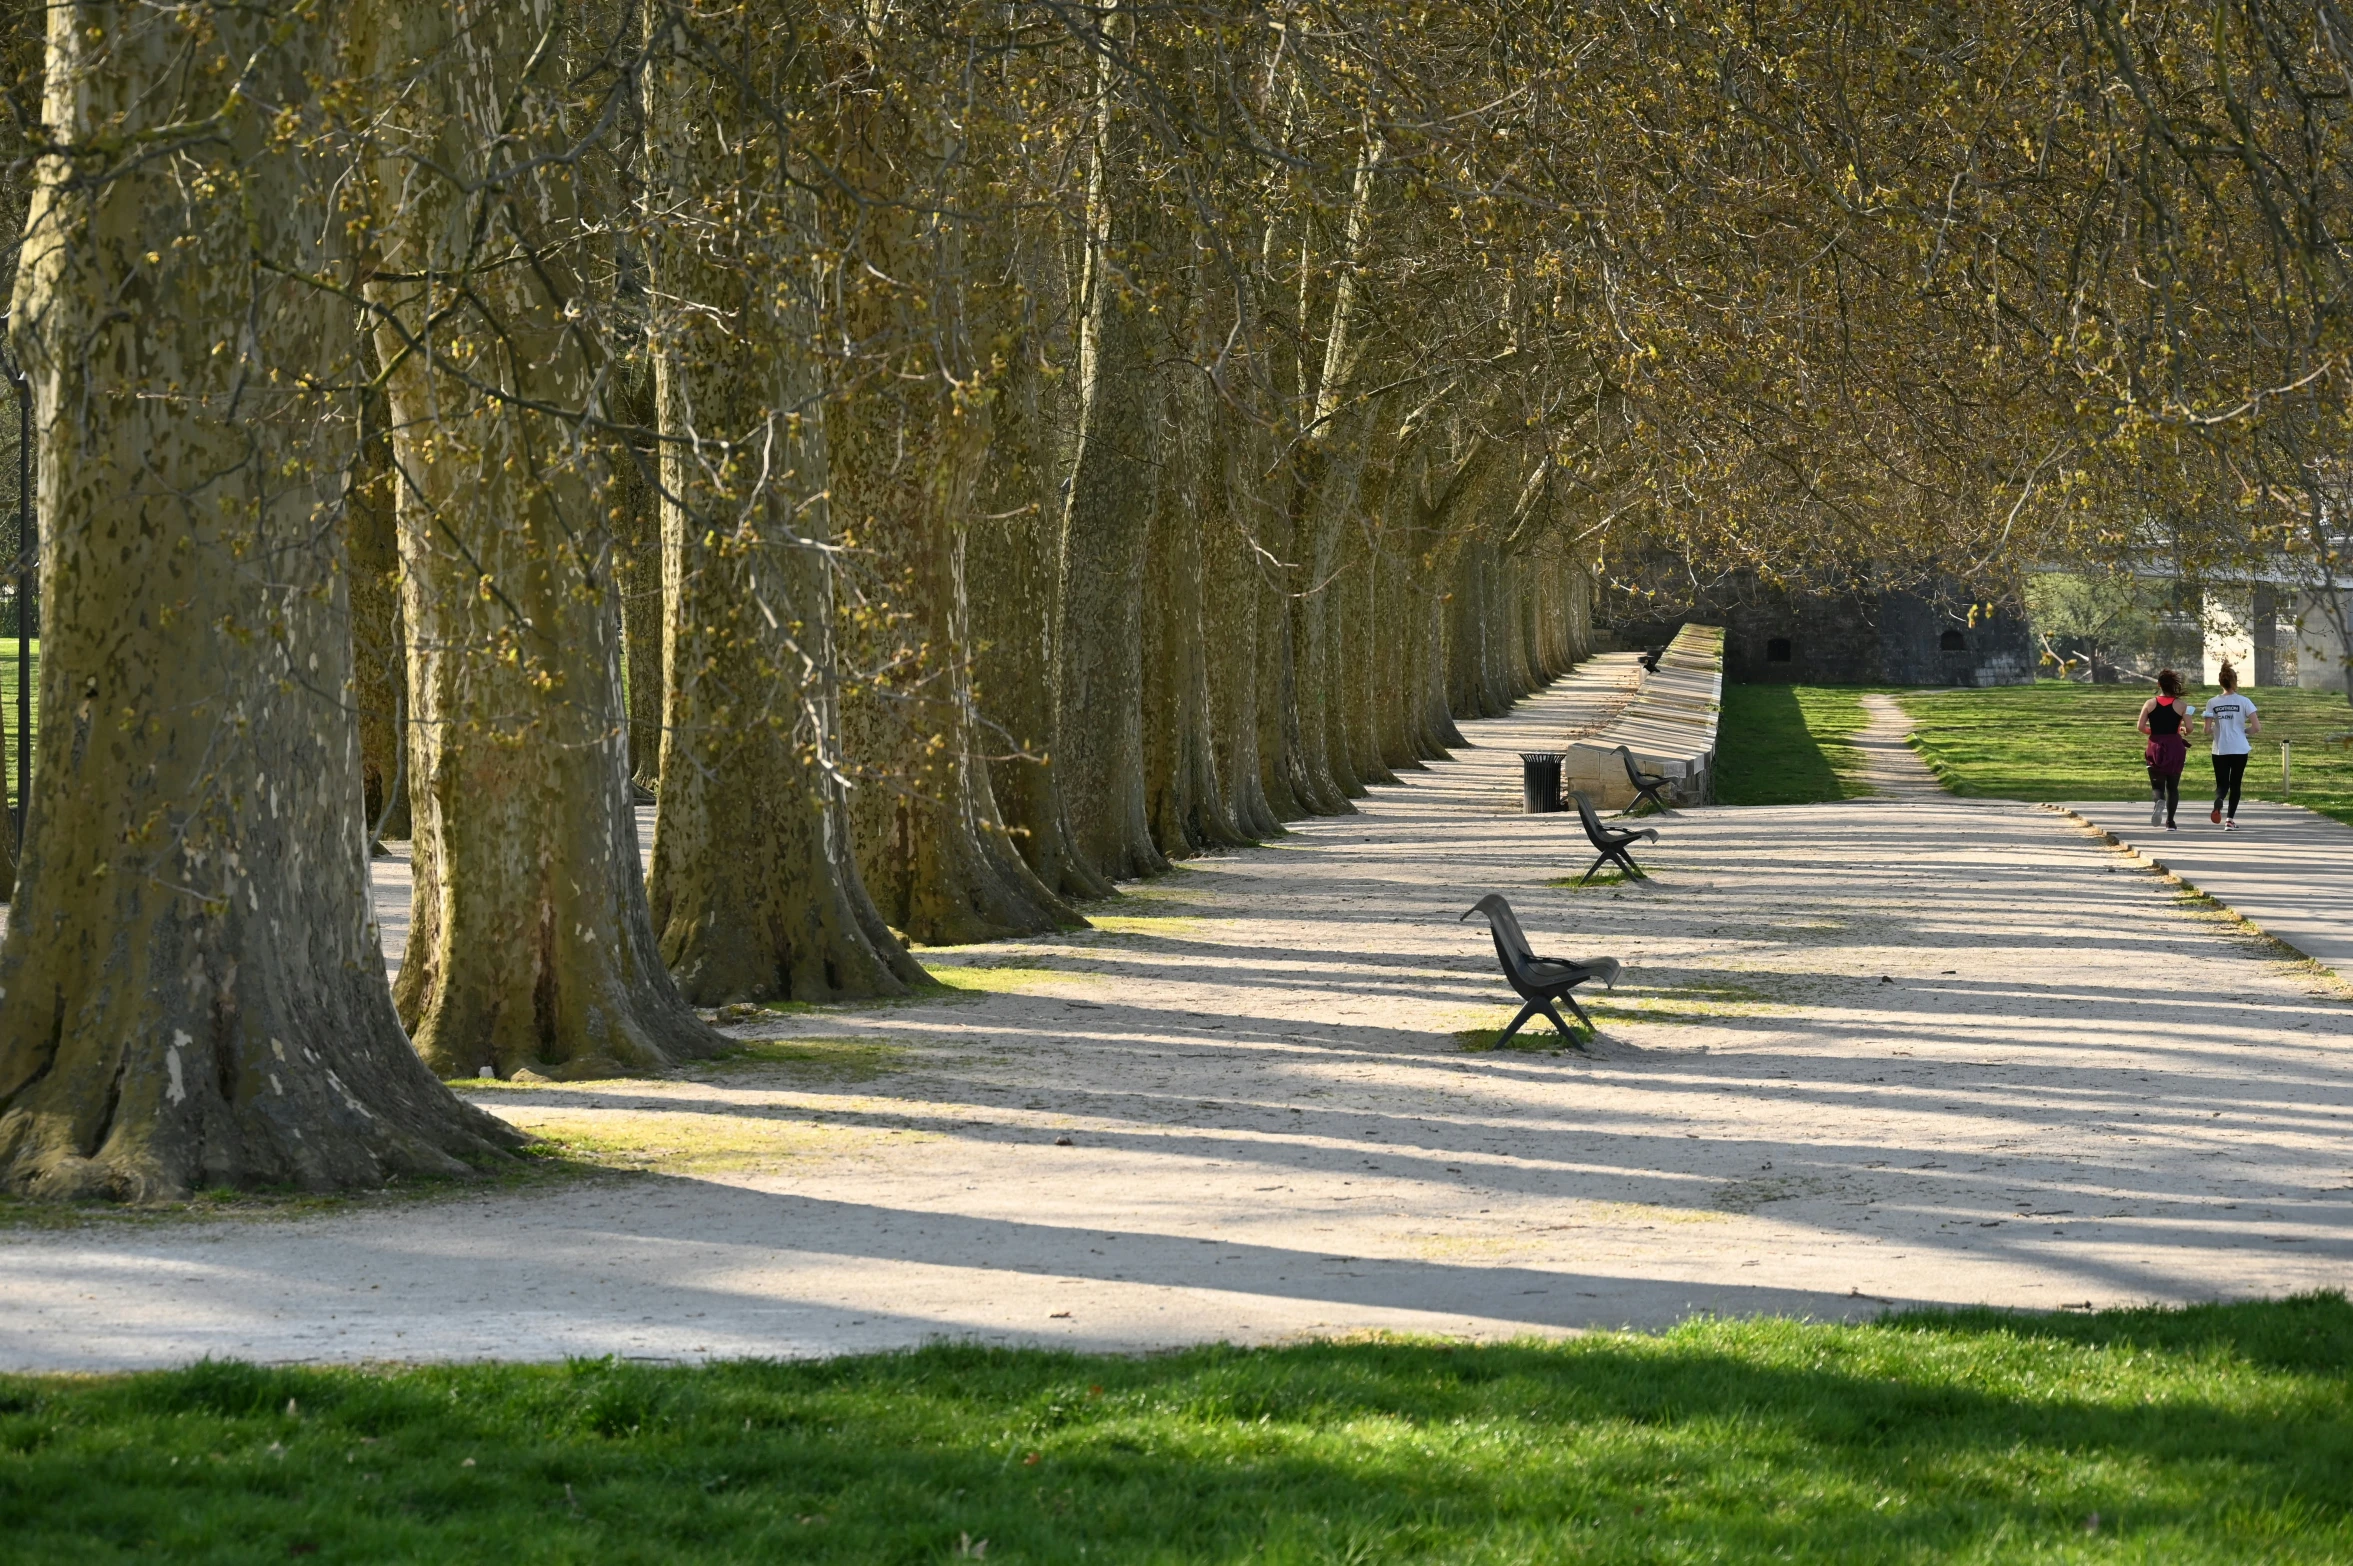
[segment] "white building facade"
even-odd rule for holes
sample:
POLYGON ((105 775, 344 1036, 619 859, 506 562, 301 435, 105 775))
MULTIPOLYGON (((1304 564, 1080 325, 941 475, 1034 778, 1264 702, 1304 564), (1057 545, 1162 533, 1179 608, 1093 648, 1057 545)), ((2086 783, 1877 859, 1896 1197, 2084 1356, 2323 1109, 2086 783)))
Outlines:
POLYGON ((2317 589, 2286 584, 2257 583, 2245 588, 2209 590, 2204 599, 2204 681, 2212 686, 2224 661, 2234 664, 2242 683, 2255 687, 2287 685, 2343 693, 2347 688, 2346 645, 2342 627, 2347 616, 2353 616, 2353 588, 2317 589))

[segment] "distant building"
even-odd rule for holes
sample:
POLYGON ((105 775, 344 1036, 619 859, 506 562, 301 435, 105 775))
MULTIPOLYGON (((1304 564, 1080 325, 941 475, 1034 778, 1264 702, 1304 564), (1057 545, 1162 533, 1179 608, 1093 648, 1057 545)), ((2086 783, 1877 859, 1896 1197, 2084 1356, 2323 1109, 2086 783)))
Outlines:
POLYGON ((2340 615, 2353 616, 2353 589, 2315 589, 2276 581, 2211 586, 2204 595, 2204 679, 2214 684, 2223 661, 2233 662, 2243 683, 2257 687, 2289 686, 2342 693, 2347 690, 2346 647, 2340 615))
POLYGON ((1620 613, 1611 627, 1624 647, 1662 644, 1688 619, 1725 626, 1725 678, 1732 682, 1922 686, 1985 686, 2031 683, 2040 656, 2024 616, 2015 605, 1972 600, 1960 584, 1948 582, 1924 591, 1872 590, 1866 583, 1831 591, 1785 591, 1737 576, 1712 584, 1668 616, 1663 592, 1609 594, 1603 610, 1620 613))

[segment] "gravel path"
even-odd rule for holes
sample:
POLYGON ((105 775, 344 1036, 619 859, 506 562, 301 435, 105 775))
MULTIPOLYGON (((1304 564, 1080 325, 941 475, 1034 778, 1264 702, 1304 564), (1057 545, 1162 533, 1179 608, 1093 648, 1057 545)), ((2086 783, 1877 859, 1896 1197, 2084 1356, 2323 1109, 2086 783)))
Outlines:
POLYGON ((2353 1273, 2353 1012, 2338 989, 2052 811, 1913 790, 1852 806, 1690 810, 1663 821, 1651 885, 1573 891, 1545 884, 1585 865, 1574 816, 1519 816, 1517 750, 1553 747, 1620 683, 1601 668, 1467 730, 1475 746, 1273 846, 1198 860, 1069 938, 925 954, 963 993, 892 1006, 793 1011, 735 1029, 775 1058, 663 1080, 468 1089, 502 1113, 631 1172, 448 1198, 359 1202, 305 1216, 92 1222, 72 1229, 0 1228, 0 1366, 93 1369, 230 1354, 267 1360, 838 1353, 957 1338, 1120 1349, 1388 1328, 1490 1337, 1756 1311, 1848 1318, 1915 1301, 2056 1307, 2269 1294, 2344 1284, 2353 1273), (1509 1017, 1484 930, 1455 917, 1487 889, 1509 893, 1540 948, 1619 953, 1630 965, 1592 1052, 1464 1052, 1455 1034, 1509 1017))

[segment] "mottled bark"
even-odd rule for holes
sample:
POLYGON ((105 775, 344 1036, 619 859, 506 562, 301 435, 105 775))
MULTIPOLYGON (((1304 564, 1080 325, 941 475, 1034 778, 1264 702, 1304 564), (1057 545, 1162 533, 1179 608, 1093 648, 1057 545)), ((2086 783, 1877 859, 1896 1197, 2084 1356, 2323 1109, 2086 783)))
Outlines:
MULTIPOLYGON (((853 618, 862 663, 892 666, 864 695, 853 715, 853 749, 871 775, 856 804, 860 863, 883 911, 912 939, 929 944, 965 944, 1080 924, 1080 916, 1031 873, 997 816, 986 758, 986 733, 975 704, 970 651, 973 635, 964 571, 965 540, 988 433, 987 413, 976 406, 951 415, 929 389, 946 383, 908 375, 893 391, 865 397, 837 451, 835 503, 848 513, 885 598, 853 618)), ((939 345, 917 341, 910 352, 928 359, 939 345)))
POLYGON ((1295 561, 1297 532, 1288 503, 1294 490, 1287 462, 1276 485, 1280 503, 1267 507, 1260 537, 1259 578, 1259 735, 1262 791, 1277 821, 1291 821, 1317 812, 1319 802, 1304 766, 1296 659, 1298 636, 1296 622, 1302 601, 1291 588, 1300 573, 1295 561))
POLYGON ((1081 411, 1062 532, 1058 585, 1056 758, 1072 846, 1087 867, 1113 881, 1153 873, 1167 867, 1151 836, 1144 789, 1142 723, 1142 579, 1147 535, 1162 455, 1152 425, 1162 373, 1146 330, 1156 268, 1165 264, 1168 224, 1145 174, 1139 110, 1123 100, 1124 83, 1106 62, 1099 76, 1100 104, 1092 153, 1087 299, 1081 337, 1081 411))
POLYGON ((1299 765, 1310 804, 1324 814, 1352 813, 1350 797, 1364 793, 1339 731, 1340 685, 1346 674, 1335 656, 1343 579, 1343 531, 1356 525, 1361 483, 1378 408, 1362 402, 1341 405, 1323 421, 1324 437, 1301 454, 1307 507, 1298 542, 1300 565, 1292 629, 1299 730, 1299 765))
POLYGON ((1344 556, 1348 532, 1360 525, 1363 480, 1383 428, 1384 398, 1366 393, 1358 378, 1365 356, 1364 294, 1358 277, 1367 257, 1383 143, 1375 137, 1358 160, 1308 420, 1297 452, 1303 488, 1300 601, 1293 628, 1303 770, 1321 809, 1352 812, 1347 800, 1365 793, 1348 741, 1346 685, 1352 673, 1343 661, 1348 589, 1344 556))
POLYGON ((1064 325, 1069 300, 1051 249, 1040 235, 1016 230, 1016 251, 1003 265, 1003 284, 1014 296, 1004 311, 1013 318, 992 415, 991 437, 977 492, 966 560, 975 647, 973 681, 994 796, 1010 841, 1047 891, 1067 900, 1089 900, 1113 895, 1112 884, 1082 860, 1071 845, 1054 754, 1060 547, 1065 451, 1075 438, 1074 333, 1064 325))
POLYGON ((1423 753, 1415 742, 1415 644, 1417 637, 1411 581, 1414 538, 1404 509, 1410 504, 1410 469, 1392 483, 1370 560, 1369 621, 1375 629, 1375 663, 1369 677, 1370 739, 1379 763, 1391 772, 1422 769, 1423 753))
MULTIPOLYGON (((1115 888, 1071 847, 1055 755, 1056 630, 1059 613, 1060 499, 1051 449, 1040 451, 1009 426, 1026 390, 1017 381, 1002 395, 967 560, 977 648, 974 677, 981 722, 980 741, 989 750, 992 791, 1013 845, 1046 889, 1067 900, 1087 900, 1111 896, 1115 888)), ((1031 428, 1040 415, 1033 409, 1022 421, 1031 428)))
MULTIPOLYGON (((913 940, 935 945, 965 944, 1080 925, 1085 920, 1032 873, 998 817, 984 747, 986 733, 975 706, 969 652, 972 636, 964 579, 963 518, 969 513, 969 486, 942 472, 938 484, 909 490, 896 484, 836 486, 842 503, 857 508, 872 560, 886 571, 895 626, 913 643, 899 677, 868 695, 853 740, 867 767, 879 769, 860 792, 859 860, 885 914, 913 940)), ((960 467, 972 459, 958 454, 942 454, 960 467)), ((877 456, 877 447, 861 443, 863 456, 877 456)))
POLYGON ((1215 401, 1206 370, 1217 348, 1198 289, 1198 269, 1204 258, 1196 253, 1191 342, 1187 359, 1167 381, 1163 412, 1161 483, 1146 541, 1143 714, 1146 806, 1155 843, 1169 858, 1247 841, 1230 814, 1220 785, 1213 733, 1210 661, 1235 656, 1231 646, 1209 646, 1204 598, 1206 521, 1218 512, 1215 401))
POLYGON ((993 228, 1004 248, 981 267, 979 285, 1000 294, 993 312, 1002 323, 988 446, 979 477, 966 547, 966 570, 972 616, 974 696, 995 799, 1010 841, 1045 888, 1066 900, 1112 896, 1113 885, 1082 863, 1070 844, 1053 752, 1062 488, 1077 425, 1078 290, 1054 225, 1044 217, 1006 220, 993 228))
POLYGON ((1385 654, 1394 640, 1395 629, 1381 630, 1374 615, 1378 584, 1371 520, 1367 516, 1348 532, 1345 553, 1342 642, 1345 652, 1341 721, 1352 769, 1366 785, 1398 781, 1384 762, 1376 736, 1376 693, 1385 654))
POLYGON ((43 724, 23 880, 0 961, 0 1186, 41 1197, 175 1198, 198 1186, 290 1183, 311 1189, 372 1185, 402 1173, 456 1173, 498 1156, 520 1138, 434 1081, 400 1034, 369 902, 340 517, 357 411, 317 387, 351 384, 349 309, 292 276, 326 270, 320 236, 339 231, 304 98, 335 66, 325 23, 290 6, 58 4, 49 13, 46 121, 62 143, 141 151, 111 167, 105 152, 45 160, 13 308, 17 345, 37 386, 44 537, 43 724), (205 127, 160 158, 142 138, 170 125, 205 127))
POLYGON ((972 624, 964 558, 994 425, 995 344, 1020 325, 1020 304, 1000 287, 981 287, 967 260, 991 254, 986 225, 967 216, 988 200, 967 138, 976 128, 950 118, 930 85, 940 65, 925 34, 882 12, 871 12, 860 40, 870 58, 894 63, 861 80, 840 126, 839 176, 862 195, 838 233, 854 280, 839 299, 844 339, 856 345, 855 381, 834 424, 834 507, 878 596, 852 605, 846 622, 858 666, 875 672, 848 709, 850 750, 869 780, 852 802, 861 866, 884 912, 915 941, 946 946, 1037 933, 1084 922, 1028 868, 998 818, 974 688, 972 624))
POLYGON ((1263 426, 1221 399, 1215 406, 1214 453, 1217 462, 1218 496, 1203 515, 1204 640, 1208 647, 1215 769, 1225 793, 1226 812, 1239 831, 1250 837, 1274 836, 1283 830, 1266 796, 1260 749, 1262 662, 1269 652, 1261 628, 1264 595, 1258 541, 1263 525, 1259 477, 1271 463, 1271 443, 1263 426))
POLYGON ((578 317, 596 304, 571 262, 573 185, 564 165, 532 161, 534 148, 570 145, 562 69, 546 40, 554 0, 475 0, 433 7, 378 0, 366 8, 357 54, 390 105, 373 123, 378 344, 389 371, 411 661, 415 916, 396 995, 420 1054, 444 1075, 529 1068, 565 1078, 648 1070, 722 1045, 692 1014, 661 963, 649 918, 628 778, 611 466, 599 436, 603 365, 578 317), (500 143, 482 135, 494 123, 517 128, 500 143))
MULTIPOLYGON (((663 538, 658 486, 659 453, 650 447, 635 445, 616 457, 614 485, 628 727, 628 765, 638 799, 649 798, 659 785, 665 687, 665 602, 663 538)), ((656 425, 655 373, 650 364, 630 363, 615 378, 617 421, 628 427, 652 430, 656 425)))
MULTIPOLYGON (((659 26, 646 78, 650 181, 649 249, 658 298, 653 335, 662 448, 666 717, 651 894, 663 955, 695 999, 829 999, 902 993, 925 976, 887 926, 858 877, 842 777, 826 386, 814 343, 815 294, 825 281, 807 246, 814 215, 807 197, 790 189, 766 142, 722 142, 720 124, 737 122, 743 83, 695 47, 725 41, 730 18, 715 18, 715 31, 659 26), (784 224, 778 255, 719 244, 697 221, 740 180, 777 202, 766 214, 784 224)), ((749 84, 789 100, 799 84, 788 78, 749 84)))
POLYGON ((16 856, 17 822, 14 814, 6 807, 13 788, 16 751, 11 728, 12 714, 0 709, 0 903, 12 900, 16 879, 16 856))
POLYGON ((407 772, 403 758, 407 715, 405 631, 399 596, 397 500, 387 400, 379 386, 371 333, 354 327, 365 382, 359 396, 359 442, 345 504, 356 700, 362 764, 363 818, 372 834, 403 841, 411 835, 407 772))

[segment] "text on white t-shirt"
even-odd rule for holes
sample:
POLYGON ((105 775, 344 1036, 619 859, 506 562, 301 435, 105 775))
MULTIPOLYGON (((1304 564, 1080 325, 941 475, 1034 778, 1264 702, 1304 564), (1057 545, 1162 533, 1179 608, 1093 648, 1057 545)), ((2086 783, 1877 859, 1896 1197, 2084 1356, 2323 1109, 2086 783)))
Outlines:
POLYGON ((2211 747, 2212 753, 2218 755, 2249 755, 2250 747, 2245 728, 2246 720, 2257 713, 2256 705, 2249 699, 2236 693, 2225 693, 2208 704, 2205 715, 2215 726, 2211 747))

